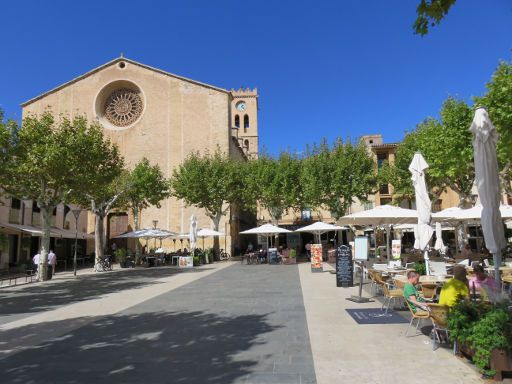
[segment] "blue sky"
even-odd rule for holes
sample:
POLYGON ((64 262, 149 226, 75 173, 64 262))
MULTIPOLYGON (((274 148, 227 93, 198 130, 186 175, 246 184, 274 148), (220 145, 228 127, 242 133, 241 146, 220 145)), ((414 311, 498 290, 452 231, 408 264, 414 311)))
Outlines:
POLYGON ((472 96, 481 94, 500 60, 512 60, 512 0, 459 0, 444 21, 423 39, 411 32, 418 0, 288 1, 193 0, 185 1, 33 1, 3 2, 1 7, 2 21, 2 59, 0 63, 0 104, 8 117, 19 119, 21 112, 19 104, 116 57, 123 51, 126 57, 170 72, 228 89, 241 86, 258 87, 260 94, 260 141, 271 154, 284 149, 301 152, 307 144, 318 142, 324 137, 331 141, 338 137, 347 138, 372 133, 383 133, 386 142, 398 141, 419 122, 429 116, 437 116, 442 102, 449 94, 470 101, 472 96))

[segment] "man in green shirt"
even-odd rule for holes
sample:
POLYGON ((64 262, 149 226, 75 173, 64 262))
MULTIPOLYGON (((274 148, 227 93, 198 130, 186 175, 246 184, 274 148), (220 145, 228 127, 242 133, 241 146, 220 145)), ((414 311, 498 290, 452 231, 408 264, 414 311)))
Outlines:
POLYGON ((418 283, 419 279, 419 274, 414 271, 410 271, 407 273, 408 283, 404 284, 403 292, 404 296, 408 302, 412 310, 416 314, 427 314, 429 310, 425 302, 424 298, 421 297, 416 287, 418 283))

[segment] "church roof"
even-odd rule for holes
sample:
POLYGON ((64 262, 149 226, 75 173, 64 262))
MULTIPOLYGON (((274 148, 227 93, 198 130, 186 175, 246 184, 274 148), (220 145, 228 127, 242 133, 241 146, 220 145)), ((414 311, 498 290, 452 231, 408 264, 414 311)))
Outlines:
POLYGON ((24 107, 50 94, 58 91, 93 74, 101 70, 118 62, 123 61, 149 70, 184 81, 197 85, 212 89, 220 92, 229 94, 230 92, 228 90, 204 83, 184 77, 164 71, 160 69, 149 66, 122 56, 119 57, 89 71, 71 80, 52 89, 29 100, 22 103, 21 106, 24 107))

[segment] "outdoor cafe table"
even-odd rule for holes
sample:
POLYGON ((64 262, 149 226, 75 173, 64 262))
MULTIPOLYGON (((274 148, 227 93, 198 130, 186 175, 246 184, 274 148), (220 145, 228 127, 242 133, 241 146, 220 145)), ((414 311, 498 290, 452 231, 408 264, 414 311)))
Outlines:
POLYGON ((245 257, 246 264, 258 263, 258 254, 254 252, 250 252, 243 255, 242 256, 241 261, 242 265, 245 257))

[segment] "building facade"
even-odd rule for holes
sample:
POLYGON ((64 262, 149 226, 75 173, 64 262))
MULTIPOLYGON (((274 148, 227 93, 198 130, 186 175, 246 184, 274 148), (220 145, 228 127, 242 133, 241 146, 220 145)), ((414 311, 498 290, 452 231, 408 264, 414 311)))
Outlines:
MULTIPOLYGON (((104 129, 105 135, 118 145, 128 167, 131 168, 145 156, 152 164, 158 164, 166 177, 193 152, 213 152, 219 149, 237 160, 258 157, 258 89, 228 90, 176 75, 123 57, 119 57, 22 104, 22 117, 39 114, 49 109, 54 115, 71 118, 76 115, 83 115, 91 122, 98 122, 104 129)), ((155 223, 161 228, 180 233, 188 232, 190 218, 194 213, 198 220, 198 227, 211 228, 211 221, 200 208, 186 206, 183 201, 170 197, 161 203, 161 208, 150 207, 141 213, 141 227, 153 227, 155 223)), ((107 236, 111 238, 120 233, 133 229, 133 219, 125 213, 117 212, 110 216, 107 225, 107 236)), ((220 229, 228 235, 225 241, 221 240, 221 247, 232 248, 230 235, 231 227, 239 227, 230 214, 221 220, 220 229)), ((94 216, 88 214, 85 232, 93 233, 94 228, 94 216)), ((169 239, 165 246, 171 250, 175 244, 169 239)), ((1 215, 0 222, 9 222, 9 216, 1 215)), ((207 238, 204 246, 212 245, 207 238)))

